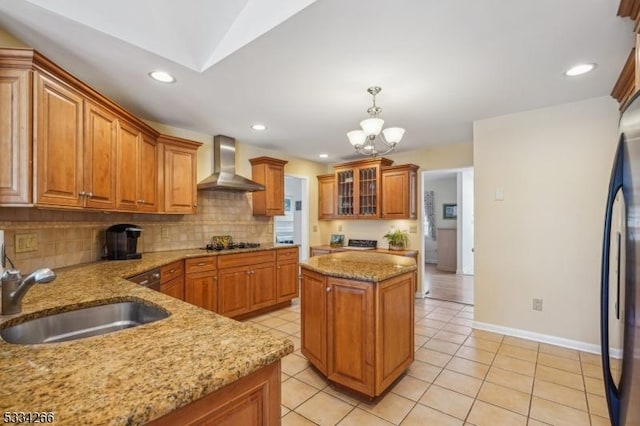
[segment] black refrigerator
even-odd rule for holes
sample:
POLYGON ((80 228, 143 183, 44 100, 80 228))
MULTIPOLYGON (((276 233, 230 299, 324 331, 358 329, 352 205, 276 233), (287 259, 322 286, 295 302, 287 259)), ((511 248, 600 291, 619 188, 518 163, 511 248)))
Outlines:
POLYGON ((604 233, 601 280, 601 302, 600 306, 601 324, 601 347, 604 387, 612 426, 625 425, 640 425, 640 311, 640 291, 636 288, 639 282, 640 250, 640 97, 636 96, 624 110, 620 120, 619 142, 616 151, 608 192, 604 233))

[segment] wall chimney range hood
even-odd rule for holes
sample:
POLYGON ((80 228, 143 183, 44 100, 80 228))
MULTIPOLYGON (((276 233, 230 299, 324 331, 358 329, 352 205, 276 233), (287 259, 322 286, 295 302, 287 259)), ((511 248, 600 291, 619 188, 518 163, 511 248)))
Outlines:
POLYGON ((197 184, 197 190, 221 190, 243 192, 249 192, 266 190, 264 186, 258 183, 252 181, 235 173, 235 139, 222 135, 215 135, 214 140, 213 167, 213 174, 197 184))

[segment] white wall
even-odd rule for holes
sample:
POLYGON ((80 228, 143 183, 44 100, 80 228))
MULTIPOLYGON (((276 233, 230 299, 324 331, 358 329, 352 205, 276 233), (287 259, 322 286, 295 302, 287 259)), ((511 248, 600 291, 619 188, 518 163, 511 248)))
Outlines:
POLYGON ((599 281, 602 231, 607 189, 617 138, 618 109, 615 102, 609 96, 482 120, 474 122, 475 225, 475 322, 526 331, 596 345, 599 341, 599 281), (544 299, 543 311, 532 311, 533 297, 544 299), (497 201, 495 196, 498 190, 504 191, 504 201, 497 201))

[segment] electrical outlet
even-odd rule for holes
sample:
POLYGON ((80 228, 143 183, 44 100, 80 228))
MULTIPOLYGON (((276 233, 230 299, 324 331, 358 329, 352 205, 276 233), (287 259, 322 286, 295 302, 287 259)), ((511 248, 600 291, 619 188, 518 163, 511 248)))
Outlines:
POLYGON ((342 225, 338 225, 338 232, 342 232, 343 228, 342 225))
POLYGON ((161 227, 161 239, 166 240, 170 239, 170 232, 168 227, 161 227))
POLYGON ((317 225, 313 225, 313 232, 318 232, 318 227, 317 225))
POLYGON ((538 311, 542 311, 543 309, 543 299, 535 298, 533 298, 532 309, 538 311))
POLYGON ((410 226, 409 231, 409 233, 417 233, 417 226, 413 225, 414 226, 410 226))
POLYGON ((18 253, 36 251, 38 247, 37 234, 30 233, 32 234, 15 234, 15 252, 18 253))

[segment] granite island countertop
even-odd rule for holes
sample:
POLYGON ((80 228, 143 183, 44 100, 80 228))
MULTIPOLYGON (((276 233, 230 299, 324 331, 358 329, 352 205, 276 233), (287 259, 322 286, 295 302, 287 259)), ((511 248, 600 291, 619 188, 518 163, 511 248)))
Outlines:
POLYGON ((409 272, 417 270, 416 262, 413 257, 408 257, 364 251, 348 251, 312 257, 300 263, 301 267, 326 275, 331 276, 364 281, 378 282, 409 272))
MULTIPOLYGON (((17 345, 0 340, 0 405, 3 412, 54 412, 56 424, 142 424, 166 414, 282 358, 293 351, 293 343, 247 325, 122 279, 183 258, 230 254, 195 249, 143 254, 142 260, 108 261, 57 269, 57 279, 51 283, 32 287, 23 300, 22 313, 15 316, 0 316, 0 324, 16 322, 16 317, 37 316, 44 311, 51 313, 113 301, 137 300, 158 305, 172 314, 166 319, 113 333, 72 341, 53 344, 17 345)), ((255 249, 233 250, 233 253, 293 246, 280 245, 255 249)))

